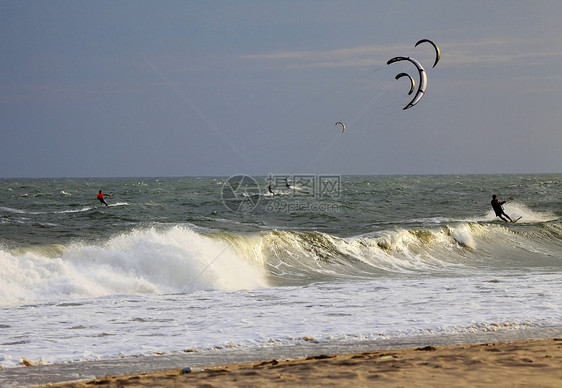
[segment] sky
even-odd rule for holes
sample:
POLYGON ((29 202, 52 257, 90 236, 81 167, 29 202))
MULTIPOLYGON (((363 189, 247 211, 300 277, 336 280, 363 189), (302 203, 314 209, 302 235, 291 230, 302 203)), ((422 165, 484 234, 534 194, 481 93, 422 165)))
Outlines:
POLYGON ((26 1, 0 0, 0 178, 87 177, 133 177, 328 174, 357 175, 562 173, 562 2, 558 0, 386 1, 299 1, 295 0, 185 1, 26 1), (404 61, 387 65, 387 61, 396 56, 415 57, 424 67, 428 78, 426 93, 416 106, 403 110, 411 99, 407 78, 394 79, 399 72, 411 74, 419 87, 419 77, 413 64, 404 61), (421 39, 431 39, 441 48, 441 61, 434 67, 434 48, 426 43, 414 46, 421 39), (345 133, 335 124, 338 120, 346 124, 345 133))

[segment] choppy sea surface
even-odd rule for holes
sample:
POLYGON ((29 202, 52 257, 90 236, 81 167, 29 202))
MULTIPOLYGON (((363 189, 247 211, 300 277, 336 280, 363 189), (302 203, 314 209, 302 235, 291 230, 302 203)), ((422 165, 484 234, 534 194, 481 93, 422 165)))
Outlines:
POLYGON ((5 371, 27 364, 56 364, 162 355, 218 355, 235 350, 246 351, 281 348, 291 345, 341 346, 367 341, 388 341, 435 335, 477 335, 481 333, 514 333, 543 328, 562 330, 562 174, 540 175, 383 176, 377 177, 304 175, 248 177, 65 179, 0 179, 0 366, 5 371), (493 193, 503 199, 514 196, 503 208, 517 223, 506 223, 496 218, 489 203, 493 193), (99 189, 110 194, 107 207, 95 199, 99 189), (268 193, 268 184, 276 195, 268 193))

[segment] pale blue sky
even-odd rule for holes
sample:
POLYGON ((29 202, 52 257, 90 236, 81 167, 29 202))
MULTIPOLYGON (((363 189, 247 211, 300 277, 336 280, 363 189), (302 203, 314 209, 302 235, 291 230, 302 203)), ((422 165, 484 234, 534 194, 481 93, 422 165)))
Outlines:
POLYGON ((562 1, 249 1, 0 1, 0 9, 0 177, 72 177, 302 174, 410 174, 525 173, 562 172, 562 1), (417 106, 405 111, 401 109, 410 101, 408 80, 393 77, 403 70, 418 78, 413 65, 403 62, 387 66, 386 61, 395 56, 413 56, 425 66, 428 78, 427 92, 417 106), (432 69, 434 53, 430 45, 413 46, 421 38, 430 38, 441 47, 441 62, 432 69), (343 135, 336 121, 346 122, 347 130, 343 135))

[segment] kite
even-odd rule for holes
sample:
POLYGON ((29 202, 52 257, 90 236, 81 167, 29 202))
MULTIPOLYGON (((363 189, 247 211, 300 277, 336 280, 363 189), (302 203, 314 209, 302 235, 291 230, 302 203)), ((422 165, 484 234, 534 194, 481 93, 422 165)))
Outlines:
POLYGON ((403 110, 410 108, 417 104, 423 96, 425 92, 427 85, 427 76, 425 71, 423 67, 420 62, 413 58, 409 57, 394 57, 387 62, 387 65, 400 61, 408 61, 415 65, 419 73, 420 77, 420 81, 418 89, 414 97, 409 104, 404 107, 403 110))
POLYGON ((434 47, 436 54, 435 62, 434 62, 433 66, 434 68, 439 61, 440 59, 440 50, 438 46, 432 41, 428 39, 421 39, 423 40, 419 40, 415 45, 416 48, 419 44, 426 42, 429 43, 434 47))
POLYGON ((415 88, 415 82, 414 80, 409 74, 405 73, 400 73, 394 78, 397 80, 402 77, 408 77, 410 80, 411 84, 411 88, 409 92, 408 91, 408 95, 410 95, 414 92, 415 88))
POLYGON ((342 133, 345 132, 346 127, 344 126, 346 125, 341 122, 336 122, 335 125, 337 126, 338 124, 342 125, 343 128, 342 133))

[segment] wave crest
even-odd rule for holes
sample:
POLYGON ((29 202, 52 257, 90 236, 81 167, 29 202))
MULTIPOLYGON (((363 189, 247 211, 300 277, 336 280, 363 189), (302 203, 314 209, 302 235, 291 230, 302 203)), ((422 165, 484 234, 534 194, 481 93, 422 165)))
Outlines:
POLYGON ((170 293, 191 291, 201 289, 234 290, 267 287, 262 268, 254 262, 249 262, 237 254, 229 245, 198 233, 185 226, 175 226, 167 229, 152 228, 133 231, 116 236, 101 244, 85 244, 75 243, 65 247, 59 246, 19 248, 15 250, 0 250, 0 263, 2 267, 0 293, 0 304, 18 304, 49 300, 97 297, 105 295, 135 293, 170 293))

